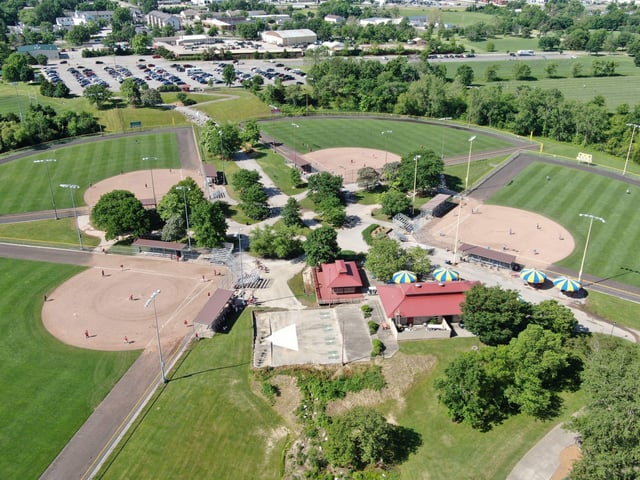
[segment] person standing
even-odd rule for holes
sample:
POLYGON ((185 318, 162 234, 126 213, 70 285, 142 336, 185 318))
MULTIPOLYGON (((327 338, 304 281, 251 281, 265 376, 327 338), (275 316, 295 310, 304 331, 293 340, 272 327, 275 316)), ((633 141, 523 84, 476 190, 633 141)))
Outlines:
POLYGON ((88 339, 90 337, 88 329, 85 329, 84 336, 85 334, 85 339, 88 339))

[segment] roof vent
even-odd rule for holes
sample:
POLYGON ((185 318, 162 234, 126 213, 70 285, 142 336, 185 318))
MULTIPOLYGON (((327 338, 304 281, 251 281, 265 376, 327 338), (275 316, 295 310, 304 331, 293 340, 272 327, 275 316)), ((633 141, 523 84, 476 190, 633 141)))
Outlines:
POLYGON ((417 283, 415 284, 416 288, 420 288, 423 286, 419 283, 417 283))

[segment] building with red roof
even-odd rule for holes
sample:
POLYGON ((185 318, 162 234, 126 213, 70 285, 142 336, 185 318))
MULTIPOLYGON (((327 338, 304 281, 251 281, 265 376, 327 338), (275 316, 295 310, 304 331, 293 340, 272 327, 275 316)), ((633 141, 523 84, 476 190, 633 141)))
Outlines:
POLYGON ((394 285, 382 285, 377 287, 378 294, 387 318, 395 322, 398 327, 429 323, 435 319, 440 321, 444 319, 450 322, 459 320, 461 313, 461 304, 464 300, 466 292, 480 282, 472 281, 439 282, 429 282, 394 285))
POLYGON ((336 262, 323 264, 318 268, 313 268, 313 275, 317 298, 319 305, 357 301, 363 298, 363 281, 355 261, 336 260, 336 262))

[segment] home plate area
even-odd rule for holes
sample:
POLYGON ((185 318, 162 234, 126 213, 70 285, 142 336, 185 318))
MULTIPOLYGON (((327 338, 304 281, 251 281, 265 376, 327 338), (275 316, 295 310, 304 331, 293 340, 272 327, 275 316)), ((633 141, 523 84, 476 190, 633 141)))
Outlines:
POLYGON ((296 311, 254 312, 255 323, 254 367, 272 367, 303 364, 343 364, 370 358, 372 347, 371 339, 366 322, 358 305, 343 305, 330 309, 319 309, 296 311))

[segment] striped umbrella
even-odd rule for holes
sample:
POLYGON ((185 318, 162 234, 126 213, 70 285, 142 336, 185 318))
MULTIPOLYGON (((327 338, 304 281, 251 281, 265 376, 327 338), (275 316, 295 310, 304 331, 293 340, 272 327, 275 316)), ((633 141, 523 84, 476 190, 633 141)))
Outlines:
POLYGON ((397 284, 404 284, 416 282, 417 278, 416 274, 410 271, 406 271, 402 270, 404 271, 399 271, 393 274, 392 281, 397 284))
POLYGON ((564 292, 577 292, 582 288, 581 283, 577 281, 567 277, 559 277, 553 281, 554 285, 564 292))
POLYGON ((544 272, 534 269, 527 269, 529 268, 521 270, 520 277, 524 280, 529 283, 537 284, 541 284, 545 282, 546 278, 546 274, 544 272))
POLYGON ((461 277, 457 271, 446 268, 436 268, 432 274, 435 279, 440 282, 455 281, 461 277))

